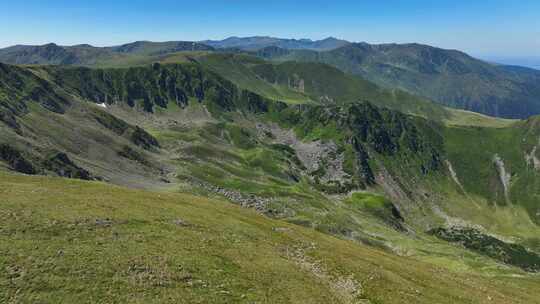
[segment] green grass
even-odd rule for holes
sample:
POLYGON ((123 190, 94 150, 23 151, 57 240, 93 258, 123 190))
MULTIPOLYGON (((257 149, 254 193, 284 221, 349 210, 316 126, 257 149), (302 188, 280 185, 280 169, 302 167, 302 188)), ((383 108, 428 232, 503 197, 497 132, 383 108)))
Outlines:
POLYGON ((356 207, 371 209, 383 208, 387 206, 390 202, 386 198, 382 196, 369 193, 356 192, 352 194, 352 197, 347 201, 351 204, 356 207))
POLYGON ((206 51, 183 51, 179 52, 158 55, 140 54, 113 54, 108 57, 103 58, 91 64, 86 65, 93 68, 123 68, 149 65, 155 62, 160 62, 165 64, 174 63, 185 63, 210 53, 206 51))
POLYGON ((359 77, 348 74, 330 66, 324 64, 313 62, 308 63, 289 61, 277 63, 270 63, 263 60, 245 55, 223 54, 209 54, 205 56, 200 56, 197 60, 243 88, 248 89, 268 98, 293 103, 304 103, 312 101, 326 103, 353 103, 361 101, 369 101, 379 106, 386 107, 405 113, 424 117, 451 125, 497 127, 506 127, 518 120, 496 118, 472 112, 444 107, 434 103, 430 100, 396 89, 385 89, 359 77), (299 91, 298 84, 300 80, 304 83, 303 97, 298 95, 299 91))
MULTIPOLYGON (((436 264, 442 267, 450 266, 457 271, 475 273, 488 273, 494 275, 509 275, 515 272, 497 264, 489 258, 472 254, 462 248, 456 248, 441 241, 436 241, 423 235, 422 228, 427 221, 434 227, 445 224, 437 215, 425 208, 402 215, 406 218, 405 222, 396 214, 393 203, 384 196, 373 192, 383 193, 381 189, 370 189, 366 192, 356 193, 349 199, 322 196, 316 185, 304 178, 296 182, 281 175, 290 163, 295 163, 293 150, 289 146, 265 145, 252 135, 247 136, 256 144, 254 148, 238 145, 238 140, 234 140, 226 130, 250 130, 249 122, 241 121, 206 125, 198 132, 194 130, 177 130, 182 133, 197 134, 200 138, 189 141, 193 146, 184 151, 193 158, 178 164, 182 171, 181 177, 194 177, 207 183, 244 194, 252 194, 273 199, 270 207, 272 215, 293 223, 297 223, 343 238, 351 238, 359 242, 371 244, 393 252, 404 252, 421 260, 436 264), (413 238, 401 232, 404 224, 417 230, 419 238, 413 238), (455 256, 464 257, 456 260, 455 256)), ((443 175, 432 174, 422 181, 422 187, 444 195, 444 201, 436 203, 444 208, 448 213, 484 225, 488 230, 504 237, 516 237, 520 243, 529 242, 534 243, 534 235, 538 230, 532 225, 518 224, 528 217, 522 212, 519 217, 509 217, 514 211, 504 208, 493 210, 486 204, 474 210, 475 199, 457 193, 453 184, 443 175)), ((407 181, 419 178, 409 171, 417 165, 408 158, 404 157, 399 161, 389 159, 384 161, 385 166, 394 170, 407 181)), ((344 161, 353 162, 354 155, 349 155, 344 161)), ((418 188, 418 179, 413 185, 418 188)), ((311 139, 319 139, 319 135, 312 138, 307 136, 311 139)), ((412 184, 405 183, 406 188, 412 184)))
POLYGON ((540 180, 536 171, 527 167, 525 160, 525 153, 529 153, 538 139, 537 131, 529 132, 523 122, 504 128, 454 127, 447 128, 445 132, 446 150, 456 172, 467 192, 484 197, 492 204, 504 205, 508 204, 502 194, 503 189, 493 160, 496 154, 504 161, 506 170, 511 173, 510 194, 510 199, 512 203, 523 207, 528 211, 533 221, 538 222, 537 212, 539 212, 538 199, 534 194, 540 186, 540 180))
POLYGON ((261 95, 267 98, 293 104, 310 103, 313 101, 306 95, 281 84, 275 84, 267 82, 262 79, 247 66, 245 64, 245 60, 251 60, 255 59, 243 55, 223 54, 212 54, 199 58, 198 61, 205 66, 216 72, 225 78, 231 81, 241 88, 246 89, 261 95))
POLYGON ((347 73, 360 76, 386 88, 398 88, 419 96, 424 96, 440 104, 455 108, 468 109, 487 114, 513 118, 524 118, 539 112, 538 96, 540 91, 536 78, 538 74, 533 71, 511 67, 503 67, 484 62, 454 50, 445 50, 417 44, 391 44, 379 46, 373 46, 362 44, 352 44, 339 49, 322 52, 306 50, 291 50, 285 54, 280 54, 272 59, 278 62, 293 61, 323 63, 331 65, 347 73))
MULTIPOLYGON (((533 120, 504 127, 488 120, 495 128, 444 126, 419 118, 379 109, 368 103, 343 106, 309 106, 281 108, 281 104, 251 96, 255 112, 269 108, 268 114, 246 114, 247 95, 229 97, 228 92, 236 92, 236 86, 193 64, 175 66, 158 66, 133 69, 139 84, 146 86, 154 98, 153 114, 117 102, 104 110, 91 103, 74 101, 64 114, 51 113, 38 103, 27 103, 30 113, 21 117, 25 138, 17 137, 11 129, 2 140, 13 141, 37 154, 51 146, 67 151, 77 164, 110 178, 111 183, 223 198, 197 183, 192 183, 193 179, 248 196, 253 194, 272 199, 264 213, 286 222, 296 223, 350 241, 351 248, 370 250, 378 248, 397 263, 413 261, 462 278, 474 277, 484 283, 483 274, 514 284, 514 275, 525 276, 524 281, 535 280, 518 269, 498 264, 490 258, 441 241, 422 232, 426 229, 443 225, 445 221, 430 207, 439 206, 451 216, 458 216, 484 226, 487 231, 538 249, 538 227, 527 217, 537 212, 538 175, 533 170, 526 170, 523 157, 538 141, 538 123, 533 120), (254 126, 271 118, 283 128, 295 130, 298 139, 334 141, 345 154, 344 170, 358 177, 363 148, 369 152, 369 157, 361 166, 369 166, 375 173, 384 166, 413 200, 390 200, 381 195, 385 191, 374 185, 355 184, 366 191, 347 197, 348 188, 337 195, 322 194, 329 191, 310 178, 325 173, 325 165, 317 172, 307 172, 290 146, 274 144, 270 135, 259 136, 254 126), (492 161, 494 153, 500 154, 512 173, 512 205, 490 201, 491 195, 499 191, 492 161), (120 136, 130 126, 139 124, 159 141, 160 147, 146 151, 130 146, 129 136, 120 136), (171 102, 175 92, 163 90, 158 84, 164 74, 175 75, 179 73, 192 80, 192 85, 182 84, 183 77, 176 78, 178 87, 190 92, 187 105, 171 102), (430 166, 436 157, 449 157, 465 187, 466 193, 461 193, 443 168, 437 171, 430 166), (206 91, 208 100, 199 103, 192 87, 199 85, 199 71, 213 88, 206 91), (404 212, 405 222, 394 213, 396 204, 404 212), (405 234, 402 225, 408 225, 410 232, 405 234), (228 111, 217 105, 232 106, 228 111), (140 166, 147 161, 153 168, 140 166), (127 121, 114 120, 115 115, 127 121), (164 104, 160 96, 170 101, 164 104), (370 249, 358 244, 370 244, 370 249), (395 254, 409 257, 399 259, 395 254)), ((227 290, 240 296, 233 301, 270 302, 303 302, 289 293, 274 299, 257 294, 250 298, 241 264, 230 263, 233 256, 215 253, 231 249, 224 240, 201 265, 168 255, 165 259, 149 260, 159 247, 183 255, 193 254, 177 249, 178 243, 205 244, 206 232, 211 235, 222 228, 220 221, 210 221, 216 230, 194 232, 193 239, 182 239, 170 233, 169 218, 155 224, 151 212, 160 212, 160 216, 177 214, 172 204, 189 203, 191 199, 202 204, 210 199, 183 194, 134 192, 99 184, 81 184, 53 179, 28 179, 29 187, 11 183, 12 176, 8 176, 0 194, 12 200, 12 189, 20 187, 22 209, 31 210, 27 223, 39 231, 22 241, 29 244, 43 236, 40 231, 48 231, 40 220, 63 218, 69 202, 90 209, 67 211, 101 219, 102 215, 91 215, 94 210, 108 210, 118 231, 109 230, 112 241, 106 247, 113 252, 102 271, 91 275, 94 279, 118 281, 119 296, 138 291, 128 280, 133 276, 150 290, 142 299, 106 298, 103 302, 149 302, 159 286, 185 288, 169 265, 188 264, 190 272, 202 277, 214 270, 206 265, 218 267, 229 275, 211 274, 206 280, 214 283, 239 277, 240 285, 227 290), (136 248, 136 236, 118 250, 115 234, 147 235, 148 248, 136 248), (34 191, 36 183, 44 183, 53 196, 42 206, 40 191, 24 202, 25 191, 34 191), (126 260, 121 269, 111 265, 115 257, 126 260), (153 204, 136 207, 125 204, 147 200, 153 204), (96 202, 87 191, 112 193, 105 197, 96 194, 96 202), (58 214, 44 212, 53 205, 58 214), (121 212, 114 208, 115 203, 124 206, 121 212), (156 210, 143 215, 144 208, 156 210), (140 253, 132 258, 128 251, 140 253), (161 211, 162 203, 169 209, 161 211)), ((84 89, 92 99, 101 90, 87 85, 95 82, 112 97, 122 92, 135 97, 145 94, 129 89, 131 73, 124 69, 107 71, 75 69, 63 72, 76 73, 71 90, 84 89), (118 75, 118 91, 111 89, 104 79, 118 75)), ((48 253, 52 256, 80 237, 87 247, 80 247, 78 253, 84 254, 108 235, 87 234, 77 230, 77 220, 69 220, 44 238, 49 241, 66 232, 66 241, 48 253)), ((211 302, 230 301, 218 290, 205 290, 185 295, 186 301, 211 302)), ((314 252, 317 261, 335 261, 339 276, 349 273, 338 270, 354 269, 357 262, 345 263, 348 254, 329 258, 323 253, 314 252)), ((4 267, 10 276, 20 276, 18 252, 8 251, 11 258, 4 267)), ((57 287, 42 280, 29 288, 45 295, 57 287)), ((365 291, 373 303, 384 303, 398 300, 365 291)), ((64 263, 59 270, 43 268, 58 279, 64 271, 76 276, 64 263)), ((332 294, 312 296, 323 302, 336 302, 332 294)), ((5 240, 15 237, 9 231, 18 231, 12 220, 5 240)), ((79 290, 91 280, 84 277, 84 281, 69 290, 79 290)), ((34 256, 34 249, 20 245, 20 250, 34 256)), ((397 281, 417 280, 402 277, 396 265, 397 281)), ((262 237, 257 235, 250 246, 258 247, 262 237)), ((272 238, 262 238, 264 244, 280 242, 272 238)), ((103 224, 93 225, 82 218, 84 229, 103 224)), ((106 287, 100 287, 96 294, 106 294, 106 287)), ((8 219, 17 212, 0 213, 8 219)), ((429 285, 430 291, 444 290, 429 285)), ((97 267, 92 255, 90 266, 97 267)), ((188 219, 205 216, 198 213, 188 219)), ((421 271, 413 275, 429 276, 421 271)), ((175 298, 184 291, 174 291, 175 298)), ((439 303, 439 298, 431 298, 432 302, 439 303)), ((274 288, 286 288, 278 284, 274 288)))
POLYGON ((471 126, 486 127, 499 128, 508 127, 515 123, 516 123, 520 120, 498 118, 485 115, 473 112, 455 109, 447 108, 449 112, 449 116, 444 122, 451 126, 471 126))
POLYGON ((0 272, 0 301, 8 303, 53 302, 120 302, 141 303, 173 301, 177 303, 251 303, 256 302, 279 303, 351 303, 367 298, 373 303, 466 303, 483 303, 490 297, 490 303, 538 303, 538 278, 485 277, 448 271, 408 258, 399 257, 282 222, 269 219, 223 202, 189 195, 130 190, 98 183, 42 177, 30 177, 0 173, 0 198, 2 202, 0 240, 0 265, 4 271, 0 272))

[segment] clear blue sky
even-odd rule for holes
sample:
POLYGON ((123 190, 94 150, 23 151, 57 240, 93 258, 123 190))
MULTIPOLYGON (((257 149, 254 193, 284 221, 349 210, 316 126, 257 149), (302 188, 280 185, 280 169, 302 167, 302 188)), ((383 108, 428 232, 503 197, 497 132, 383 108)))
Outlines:
POLYGON ((120 44, 140 40, 162 41, 167 40, 190 40, 219 39, 231 36, 267 35, 290 38, 308 38, 317 39, 333 36, 353 41, 366 41, 371 43, 394 42, 418 42, 446 48, 460 49, 475 55, 504 56, 538 56, 540 52, 540 0, 380 0, 374 1, 356 0, 326 1, 318 0, 275 1, 239 0, 193 0, 189 1, 157 0, 152 1, 134 0, 50 0, 0 0, 0 47, 18 44, 42 44, 50 42, 66 45, 88 43, 99 46, 120 44))

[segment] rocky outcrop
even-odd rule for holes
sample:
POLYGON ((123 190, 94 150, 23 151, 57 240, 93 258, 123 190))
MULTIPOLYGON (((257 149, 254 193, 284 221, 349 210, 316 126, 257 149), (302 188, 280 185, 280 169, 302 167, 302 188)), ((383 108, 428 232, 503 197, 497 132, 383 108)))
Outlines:
POLYGON ((69 96, 48 81, 37 76, 32 69, 9 65, 0 63, 0 120, 10 127, 21 133, 21 130, 16 118, 29 112, 28 103, 33 102, 40 104, 43 108, 56 113, 61 114, 65 113, 66 108, 71 105, 69 96))
POLYGON ((522 268, 527 271, 534 272, 540 272, 540 256, 537 254, 526 249, 522 245, 504 242, 492 236, 484 234, 480 231, 473 228, 455 227, 450 228, 437 228, 428 232, 439 238, 450 242, 457 243, 480 254, 485 255, 504 263, 522 268))
POLYGON ((272 200, 269 198, 265 198, 261 197, 251 194, 244 194, 239 192, 213 185, 208 183, 195 180, 192 180, 191 183, 196 186, 204 189, 210 192, 223 196, 232 202, 237 204, 245 208, 250 208, 254 209, 258 212, 262 213, 266 213, 268 210, 267 206, 272 200))
POLYGON ((36 174, 37 171, 34 167, 31 162, 26 159, 18 150, 6 144, 0 144, 0 159, 6 162, 12 170, 22 173, 29 174, 36 174))
POLYGON ((143 129, 137 126, 136 126, 132 132, 130 136, 131 141, 136 145, 141 147, 144 149, 149 150, 153 148, 159 147, 159 144, 156 138, 155 138, 143 129))
POLYGON ((92 180, 93 178, 91 174, 86 170, 82 168, 77 165, 69 158, 67 154, 60 152, 54 154, 42 163, 45 169, 52 171, 62 177, 72 178, 86 180, 92 180))
POLYGON ((301 162, 302 168, 308 178, 324 185, 351 183, 351 177, 344 169, 344 154, 334 141, 324 141, 320 140, 310 141, 303 141, 298 138, 293 130, 287 130, 283 129, 276 124, 268 124, 258 123, 256 126, 260 137, 271 136, 273 143, 286 146, 292 148, 299 161, 301 162))

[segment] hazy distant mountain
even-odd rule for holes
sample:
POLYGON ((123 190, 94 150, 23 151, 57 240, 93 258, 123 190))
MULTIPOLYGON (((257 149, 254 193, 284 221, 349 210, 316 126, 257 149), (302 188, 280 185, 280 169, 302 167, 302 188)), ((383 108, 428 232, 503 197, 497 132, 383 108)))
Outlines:
POLYGON ((331 51, 319 52, 308 50, 287 50, 274 47, 258 50, 257 55, 279 61, 294 61, 321 62, 333 65, 346 72, 361 76, 385 87, 398 88, 430 98, 442 104, 495 116, 514 118, 522 118, 540 113, 540 71, 528 68, 497 65, 477 59, 457 50, 447 50, 419 44, 391 44, 373 45, 365 43, 353 43, 331 51))
POLYGON ((169 53, 181 51, 210 51, 214 49, 207 45, 196 42, 186 41, 153 42, 147 41, 138 41, 136 42, 130 43, 119 46, 108 48, 111 50, 117 52, 126 53, 149 54, 169 53))
POLYGON ((202 42, 182 41, 155 42, 147 41, 138 41, 117 46, 107 47, 95 47, 88 44, 83 44, 72 46, 62 46, 52 43, 41 45, 18 45, 6 48, 0 50, 0 62, 15 64, 54 64, 77 65, 92 65, 99 61, 113 60, 118 56, 127 54, 148 55, 157 55, 185 51, 211 51, 217 48, 222 49, 255 50, 271 46, 287 49, 302 49, 323 51, 335 49, 348 44, 349 42, 333 38, 327 38, 323 40, 314 41, 307 39, 296 40, 267 37, 254 37, 244 38, 232 37, 221 41, 206 41, 202 42))
POLYGON ((331 37, 322 40, 300 39, 286 39, 262 36, 255 36, 253 37, 232 37, 222 40, 212 40, 202 41, 201 43, 217 48, 235 48, 243 50, 256 50, 268 47, 277 47, 287 49, 304 49, 322 51, 335 49, 350 44, 350 42, 331 37))
POLYGON ((535 69, 540 70, 540 57, 512 57, 490 56, 484 56, 480 57, 490 62, 497 63, 497 64, 506 65, 521 66, 535 69))
POLYGON ((122 54, 155 55, 184 51, 209 51, 214 49, 211 47, 197 42, 181 41, 160 42, 140 41, 112 47, 96 47, 86 44, 71 46, 60 46, 53 43, 39 46, 21 45, 0 49, 0 62, 15 64, 51 64, 74 65, 90 65, 103 60, 108 60, 122 54))
POLYGON ((53 43, 49 43, 41 46, 18 45, 6 48, 0 50, 0 61, 8 63, 19 64, 73 64, 79 61, 74 51, 80 47, 73 47, 72 51, 64 47, 59 46, 53 43))

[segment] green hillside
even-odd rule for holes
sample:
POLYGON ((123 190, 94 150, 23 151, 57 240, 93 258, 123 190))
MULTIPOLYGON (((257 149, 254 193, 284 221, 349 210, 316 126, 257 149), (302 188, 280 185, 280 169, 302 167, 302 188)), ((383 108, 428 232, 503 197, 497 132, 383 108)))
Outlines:
MULTIPOLYGON (((354 103, 360 101, 369 101, 379 106, 386 107, 405 113, 424 117, 451 125, 466 125, 504 127, 516 122, 516 120, 498 118, 467 111, 448 108, 438 105, 427 99, 413 95, 399 89, 385 89, 359 77, 351 75, 325 64, 290 61, 278 63, 272 63, 241 54, 203 54, 192 59, 204 65, 239 86, 269 98, 295 103, 313 103, 334 104, 354 103)), ((160 61, 164 62, 175 62, 177 57, 171 55, 160 61)), ((179 58, 180 63, 183 57, 179 58)))
POLYGON ((4 270, 0 275, 0 298, 2 302, 114 302, 247 303, 260 302, 283 303, 400 303, 404 300, 419 303, 537 303, 537 278, 510 279, 505 277, 489 278, 446 271, 410 258, 402 258, 351 242, 339 240, 308 229, 263 217, 250 210, 242 209, 221 201, 183 194, 142 192, 103 184, 39 177, 29 177, 0 173, 0 198, 3 203, 1 218, 3 226, 0 236, 0 264, 4 270))
POLYGON ((307 94, 285 84, 267 81, 258 75, 254 68, 266 62, 257 58, 244 55, 230 54, 211 54, 206 56, 202 56, 196 59, 200 63, 241 87, 252 91, 263 96, 276 100, 292 103, 307 103, 316 102, 317 100, 307 94))
POLYGON ((540 143, 540 126, 538 117, 526 120, 515 124, 510 127, 500 129, 465 127, 457 127, 447 128, 445 136, 450 159, 455 165, 455 169, 465 188, 469 192, 486 197, 494 204, 500 205, 517 204, 524 206, 529 213, 533 221, 540 224, 540 209, 538 191, 540 184, 538 173, 540 166, 537 160, 539 156, 538 152, 540 143), (496 159, 500 159, 508 176, 508 189, 500 182, 501 176, 501 169, 497 168, 496 159))
POLYGON ((8 225, 2 247, 6 273, 2 280, 9 300, 54 302, 61 298, 95 297, 95 301, 158 301, 170 297, 191 302, 287 302, 400 303, 404 296, 417 303, 533 302, 540 262, 538 213, 540 129, 537 118, 516 122, 448 112, 458 118, 429 119, 429 115, 408 115, 391 108, 391 101, 424 104, 411 94, 396 95, 325 65, 271 64, 249 56, 200 54, 182 63, 141 65, 122 68, 0 65, 0 171, 94 180, 87 183, 62 179, 32 177, 1 173, 0 182, 8 211, 0 214, 8 225), (323 245, 300 247, 301 256, 279 255, 294 243, 323 245), (303 92, 282 80, 296 74, 304 82, 303 92), (329 86, 317 70, 342 78, 329 86), (336 100, 324 103, 314 97, 324 92, 336 100), (80 291, 91 283, 96 287, 91 296, 80 291), (36 260, 21 258, 21 252, 35 252, 36 260), (21 280, 37 273, 48 273, 33 280, 21 280), (53 258, 58 264, 43 264, 40 259, 53 258), (40 199, 29 190, 43 191, 40 199), (6 241, 16 238, 16 246, 6 241), (92 250, 101 245, 108 250, 92 250), (285 279, 274 284, 280 274, 285 279))
POLYGON ((417 95, 424 96, 443 105, 506 118, 525 118, 540 113, 539 88, 540 72, 531 69, 500 66, 487 63, 455 50, 445 50, 418 44, 392 44, 372 45, 365 43, 355 43, 333 50, 322 52, 306 50, 281 50, 273 48, 255 52, 260 56, 280 61, 322 62, 332 65, 348 73, 360 76, 384 87, 401 89, 417 95))
POLYGON ((112 47, 96 47, 86 44, 70 46, 62 46, 52 43, 41 45, 18 45, 2 49, 0 49, 0 62, 5 63, 17 64, 74 65, 95 65, 104 62, 112 65, 125 63, 129 62, 132 63, 147 57, 158 56, 183 51, 213 51, 212 47, 200 43, 185 41, 153 42, 147 41, 139 41, 112 47))

